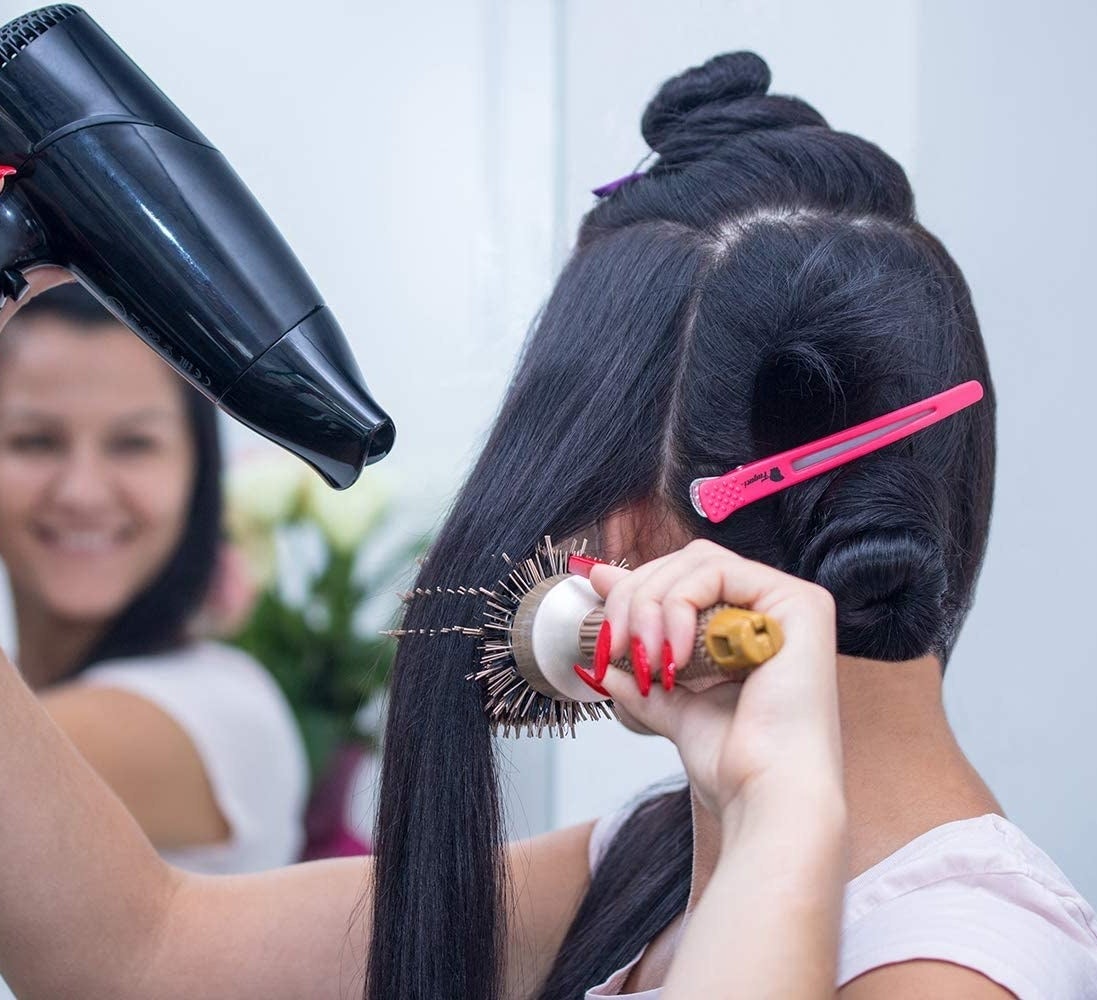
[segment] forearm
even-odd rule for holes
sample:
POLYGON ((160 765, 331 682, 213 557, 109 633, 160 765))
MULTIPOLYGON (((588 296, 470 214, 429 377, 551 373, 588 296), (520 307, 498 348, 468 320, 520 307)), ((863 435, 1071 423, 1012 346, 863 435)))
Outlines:
POLYGON ((817 795, 808 800, 783 796, 778 800, 752 804, 724 823, 722 851, 711 879, 689 919, 666 982, 664 1000, 739 998, 811 1000, 834 996, 839 930, 845 870, 845 813, 840 795, 817 795))
POLYGON ((7 660, 0 655, 0 965, 3 975, 20 998, 135 998, 151 956, 155 954, 178 883, 171 869, 160 860, 127 811, 53 724, 7 660))

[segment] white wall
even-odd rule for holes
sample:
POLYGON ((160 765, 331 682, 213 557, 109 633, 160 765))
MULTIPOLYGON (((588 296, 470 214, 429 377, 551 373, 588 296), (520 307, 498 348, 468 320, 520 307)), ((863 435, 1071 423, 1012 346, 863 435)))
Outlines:
POLYGON ((1093 291, 1097 259, 1097 121, 1091 103, 1097 84, 1091 41, 1097 37, 1097 6, 1084 2, 1004 3, 986 0, 958 4, 935 0, 921 4, 916 185, 923 219, 939 234, 966 272, 980 317, 999 400, 999 471, 990 547, 975 605, 946 681, 947 706, 962 743, 1014 818, 1061 866, 1090 900, 1097 898, 1097 758, 1094 738, 1097 719, 1097 634, 1093 628, 1097 539, 1093 515, 1093 401, 1097 354, 1093 291))
MULTIPOLYGON (((306 10, 285 0, 151 4, 130 0, 87 0, 86 6, 229 157, 296 248, 349 334, 376 396, 397 419, 397 448, 385 466, 404 477, 409 515, 427 523, 440 515, 492 417, 519 343, 596 185, 631 170, 644 152, 637 124, 645 102, 663 78, 718 51, 753 46, 771 62, 777 90, 804 94, 836 125, 876 140, 912 171, 925 220, 944 237, 969 277, 981 313, 1001 402, 1001 468, 991 549, 974 614, 946 681, 949 707, 964 745, 1013 813, 1091 898, 1097 898, 1097 766, 1090 736, 1097 692, 1097 644, 1088 619, 1095 548, 1085 442, 1095 352, 1087 293, 1097 264, 1094 230, 1097 136, 1088 102, 1097 82, 1088 43, 1095 35, 1095 8, 1085 0, 946 3, 942 0, 766 0, 556 0, 419 0, 402 4, 315 0, 306 10)), ((672 749, 603 724, 564 744, 515 743, 515 828, 538 829, 602 812, 677 764, 672 749)), ((30 6, 0 0, 5 20, 30 6)))

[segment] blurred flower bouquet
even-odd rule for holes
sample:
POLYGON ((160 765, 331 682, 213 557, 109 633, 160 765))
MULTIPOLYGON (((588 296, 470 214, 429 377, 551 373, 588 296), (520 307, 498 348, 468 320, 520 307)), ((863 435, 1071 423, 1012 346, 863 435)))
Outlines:
POLYGON ((276 679, 292 706, 304 738, 314 783, 338 766, 337 755, 349 745, 371 750, 379 743, 383 704, 395 650, 394 641, 378 634, 396 612, 396 585, 422 550, 422 543, 404 540, 393 547, 391 488, 371 469, 348 491, 335 492, 300 462, 279 456, 240 462, 228 478, 227 520, 230 539, 243 555, 260 589, 251 614, 232 640, 262 663, 276 679))

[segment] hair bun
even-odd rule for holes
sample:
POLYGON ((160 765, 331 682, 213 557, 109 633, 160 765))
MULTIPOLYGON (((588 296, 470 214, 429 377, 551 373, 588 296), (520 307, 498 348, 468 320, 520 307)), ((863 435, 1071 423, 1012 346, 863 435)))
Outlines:
POLYGON ((884 661, 904 661, 932 652, 939 653, 948 645, 952 624, 945 602, 949 579, 945 560, 940 489, 913 460, 899 454, 868 457, 840 472, 819 498, 810 519, 809 536, 797 572, 830 591, 836 602, 839 652, 884 661))
POLYGON ((833 594, 837 610, 838 650, 846 654, 888 661, 903 661, 940 650, 947 625, 942 601, 949 585, 941 545, 910 532, 878 532, 847 539, 827 551, 815 571, 815 581, 833 594))
POLYGON ((692 68, 664 83, 646 109, 641 122, 641 131, 650 148, 658 153, 662 166, 674 166, 700 159, 714 152, 723 142, 740 132, 805 125, 826 126, 826 120, 809 105, 797 99, 767 94, 772 78, 767 63, 754 52, 742 51, 715 56, 700 66, 692 68))
POLYGON ((641 130, 644 138, 653 150, 659 151, 669 132, 687 115, 706 104, 724 103, 745 97, 766 95, 771 81, 771 73, 765 61, 753 52, 743 51, 715 56, 702 65, 688 70, 666 81, 648 105, 641 122, 641 130))

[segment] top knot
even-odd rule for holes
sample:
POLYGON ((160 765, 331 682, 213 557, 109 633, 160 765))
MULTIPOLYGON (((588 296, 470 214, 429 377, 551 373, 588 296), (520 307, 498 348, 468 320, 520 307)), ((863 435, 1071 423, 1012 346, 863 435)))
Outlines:
POLYGON ((666 167, 701 159, 731 136, 741 132, 801 125, 826 126, 826 120, 809 105, 798 99, 767 95, 771 80, 768 64, 754 52, 743 51, 715 56, 702 65, 688 70, 664 83, 646 109, 641 124, 642 135, 666 167))
POLYGON ((766 95, 771 82, 771 74, 767 63, 754 52, 743 51, 719 55, 666 81, 649 104, 642 118, 641 129, 644 138, 652 149, 658 151, 669 133, 690 113, 708 104, 722 104, 745 97, 766 95))

